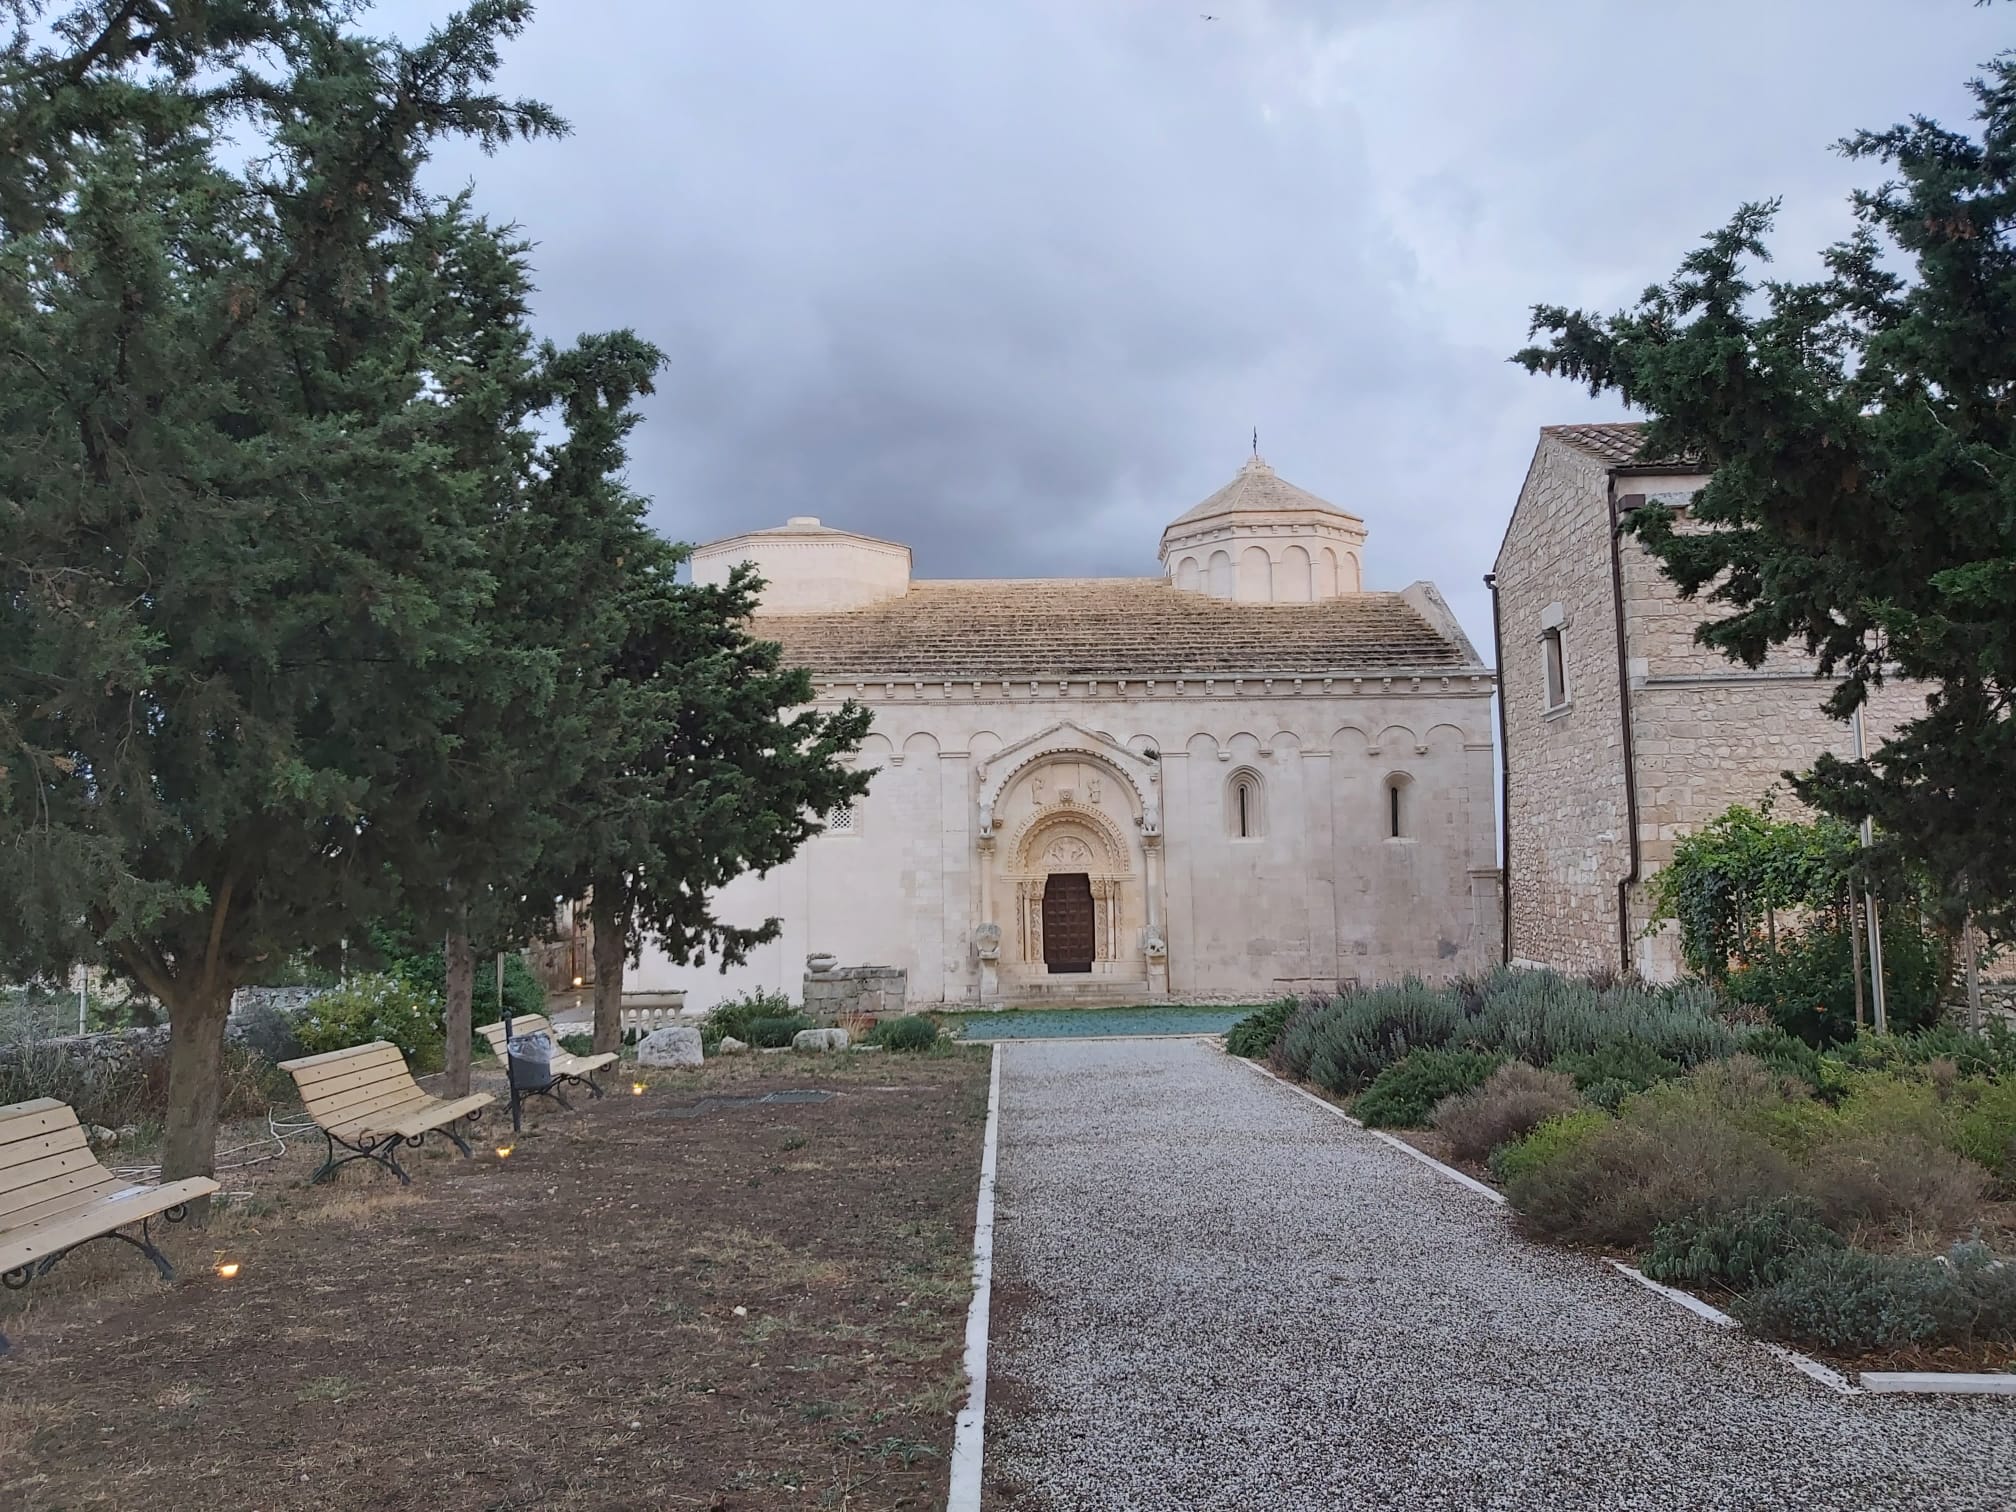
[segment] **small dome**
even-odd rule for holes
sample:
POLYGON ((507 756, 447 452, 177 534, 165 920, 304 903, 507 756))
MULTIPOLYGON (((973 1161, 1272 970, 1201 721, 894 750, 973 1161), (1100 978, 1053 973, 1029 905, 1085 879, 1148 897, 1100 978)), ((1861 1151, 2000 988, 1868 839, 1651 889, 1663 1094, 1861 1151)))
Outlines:
POLYGON ((1163 533, 1159 555, 1169 581, 1177 588, 1242 602, 1314 602, 1361 591, 1365 524, 1360 518, 1284 480, 1256 452, 1228 484, 1175 520, 1163 533))
POLYGON ((1232 481, 1178 518, 1168 529, 1173 530, 1229 515, 1253 512, 1318 511, 1363 525, 1359 518, 1280 478, 1263 458, 1256 454, 1245 463, 1232 481))

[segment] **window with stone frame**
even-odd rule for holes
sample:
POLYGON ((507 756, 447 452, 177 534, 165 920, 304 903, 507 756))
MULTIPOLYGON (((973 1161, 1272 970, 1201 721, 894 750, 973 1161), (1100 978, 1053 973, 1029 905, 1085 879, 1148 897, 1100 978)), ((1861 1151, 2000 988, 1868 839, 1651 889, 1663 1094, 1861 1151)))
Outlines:
POLYGON ((853 804, 847 804, 829 810, 825 816, 825 826, 827 834, 851 834, 857 831, 857 809, 853 804))
POLYGON ((1569 702, 1565 671, 1565 653, 1561 626, 1552 626, 1542 631, 1540 638, 1544 672, 1545 708, 1550 711, 1564 707, 1569 702))
POLYGON ((1385 812, 1384 818, 1386 838, 1393 839, 1410 838, 1413 816, 1411 812, 1411 780, 1406 774, 1397 773, 1388 777, 1384 786, 1385 812))
POLYGON ((1263 789, 1258 774, 1249 770, 1240 770, 1228 780, 1226 806, 1226 822, 1229 835, 1236 839, 1257 839, 1264 835, 1263 789))

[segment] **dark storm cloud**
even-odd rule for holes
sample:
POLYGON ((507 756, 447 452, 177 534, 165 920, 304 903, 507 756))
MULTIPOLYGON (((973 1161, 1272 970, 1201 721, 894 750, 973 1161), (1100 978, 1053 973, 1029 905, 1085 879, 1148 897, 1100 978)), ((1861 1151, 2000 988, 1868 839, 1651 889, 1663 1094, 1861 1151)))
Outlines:
MULTIPOLYGON (((481 203, 538 241, 539 321, 554 336, 629 324, 666 348, 672 360, 635 447, 632 474, 667 534, 697 541, 801 514, 911 543, 924 576, 1151 573, 1160 528, 1238 467, 1251 425, 1282 474, 1367 518, 1371 586, 1436 578, 1483 647, 1490 627, 1477 577, 1487 568, 1540 424, 1615 412, 1506 367, 1531 301, 1621 303, 1746 198, 1785 192, 1788 252, 1838 235, 1849 170, 1825 150, 1844 131, 1924 108, 1958 117, 1961 79, 2009 28, 1960 0, 1801 0, 1769 8, 1716 0, 1692 10, 1682 50, 1668 9, 1571 0, 1337 4, 1075 0, 802 0, 717 4, 552 0, 511 55, 506 87, 546 98, 574 123, 569 140, 443 158, 443 183, 473 177, 481 203)), ((378 24, 410 35, 441 6, 381 8, 378 24)))

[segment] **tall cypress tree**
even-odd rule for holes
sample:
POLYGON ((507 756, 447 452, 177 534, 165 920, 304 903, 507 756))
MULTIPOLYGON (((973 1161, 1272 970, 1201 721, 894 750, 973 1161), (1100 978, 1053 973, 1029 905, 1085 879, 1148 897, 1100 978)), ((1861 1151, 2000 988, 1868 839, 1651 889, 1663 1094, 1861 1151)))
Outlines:
POLYGON ((348 33, 347 6, 284 0, 164 5, 103 0, 15 33, 0 56, 0 658, 0 969, 35 974, 94 959, 128 975, 168 1007, 171 1025, 166 1176, 207 1171, 214 1150, 222 1031, 231 990, 278 959, 331 946, 386 912, 425 839, 416 777, 442 768, 490 587, 477 532, 487 485, 460 468, 445 312, 457 274, 440 260, 438 208, 414 184, 429 143, 451 133, 493 143, 560 125, 543 107, 489 94, 499 43, 524 25, 524 0, 481 0, 411 48, 348 33), (217 138, 228 123, 263 149, 235 168, 217 138))
POLYGON ((1793 784, 1804 799, 1851 822, 1872 816, 1882 827, 1872 868, 1924 867, 1954 905, 2016 928, 2016 822, 2003 798, 2016 784, 2016 212, 2016 54, 2002 54, 1972 86, 1980 132, 1972 136, 1923 118, 1841 143, 1847 156, 1888 164, 1892 181, 1854 197, 1857 232, 1827 253, 1824 279, 1758 285, 1747 269, 1763 260, 1776 203, 1748 205, 1631 309, 1610 317, 1536 306, 1532 328, 1551 339, 1516 356, 1529 370, 1567 375, 1647 412, 1646 454, 1695 457, 1713 476, 1688 506, 1695 530, 1661 507, 1635 511, 1628 524, 1683 592, 1723 611, 1699 627, 1698 640, 1754 667, 1774 645, 1803 646, 1839 684, 1824 707, 1845 720, 1885 678, 1923 679, 1932 689, 1924 710, 1863 762, 1824 756, 1793 784))
POLYGON ((551 581, 567 585, 579 574, 602 584, 594 624, 578 641, 594 653, 566 670, 555 710, 560 739, 585 758, 554 787, 542 860, 524 894, 536 908, 557 897, 589 898, 595 939, 595 1045, 598 1052, 618 1046, 624 966, 648 940, 676 961, 741 960, 753 946, 775 936, 779 920, 738 927, 715 917, 713 896, 735 876, 780 865, 822 827, 824 814, 866 791, 868 777, 847 765, 868 730, 869 713, 851 703, 832 713, 813 711, 810 675, 782 665, 780 648, 750 632, 760 581, 742 569, 725 585, 699 586, 677 580, 687 552, 658 539, 643 523, 643 502, 622 481, 626 437, 638 422, 633 406, 663 358, 627 332, 549 355, 548 369, 566 436, 548 455, 541 485, 552 501, 526 518, 569 521, 570 543, 551 581))

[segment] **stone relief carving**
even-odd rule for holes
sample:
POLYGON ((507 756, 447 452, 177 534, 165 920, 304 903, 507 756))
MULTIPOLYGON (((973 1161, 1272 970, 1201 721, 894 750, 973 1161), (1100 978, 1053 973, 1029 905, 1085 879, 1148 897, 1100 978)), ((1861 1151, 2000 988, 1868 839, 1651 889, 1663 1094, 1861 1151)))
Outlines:
POLYGON ((977 927, 974 934, 974 940, 979 960, 987 962, 998 961, 1001 949, 1002 933, 1000 926, 993 922, 984 922, 977 927))
POLYGON ((1049 848, 1045 858, 1049 865, 1057 867, 1088 867, 1093 859, 1093 850, 1082 840, 1072 835, 1057 839, 1049 848))
POLYGON ((1102 779, 1095 775, 1090 778, 1088 786, 1089 799, 1092 804, 1099 804, 1102 800, 1102 779))
POLYGON ((1167 946, 1158 927, 1150 927, 1144 931, 1144 953, 1149 960, 1160 960, 1166 957, 1167 946))

